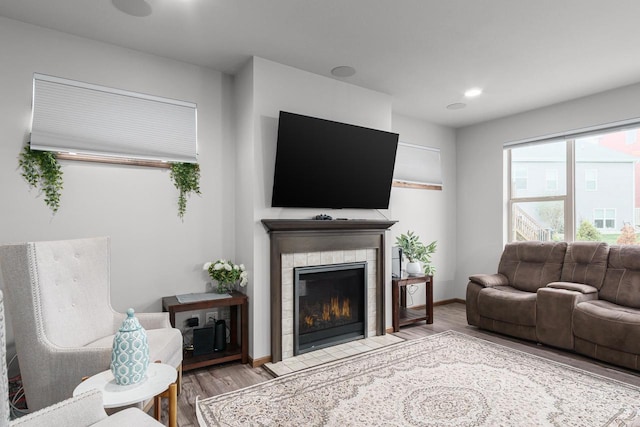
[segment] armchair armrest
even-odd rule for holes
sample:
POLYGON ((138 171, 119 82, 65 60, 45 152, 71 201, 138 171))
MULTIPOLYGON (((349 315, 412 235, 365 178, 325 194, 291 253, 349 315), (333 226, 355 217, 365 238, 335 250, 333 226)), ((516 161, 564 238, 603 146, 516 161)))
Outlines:
POLYGON ((469 279, 470 281, 484 287, 505 286, 509 284, 507 277, 503 275, 498 273, 499 274, 478 274, 470 276, 469 279))
POLYGON ((557 289, 562 289, 566 290, 579 292, 583 294, 590 294, 599 292, 595 287, 588 285, 579 283, 567 282, 552 282, 548 284, 545 287, 557 289))
POLYGON ((169 320, 169 313, 165 312, 157 312, 155 313, 137 313, 136 316, 143 328, 148 329, 155 329, 170 328, 172 327, 169 320))
POLYGON ((10 422, 10 426, 34 427, 61 426, 65 425, 83 427, 92 425, 108 417, 103 407, 102 396, 100 391, 94 390, 63 401, 27 415, 10 422))
MULTIPOLYGON (((169 320, 169 313, 165 312, 145 313, 140 313, 136 312, 135 316, 145 330, 155 329, 170 328, 172 327, 169 320)), ((126 313, 114 313, 114 334, 119 329, 126 317, 126 313)))

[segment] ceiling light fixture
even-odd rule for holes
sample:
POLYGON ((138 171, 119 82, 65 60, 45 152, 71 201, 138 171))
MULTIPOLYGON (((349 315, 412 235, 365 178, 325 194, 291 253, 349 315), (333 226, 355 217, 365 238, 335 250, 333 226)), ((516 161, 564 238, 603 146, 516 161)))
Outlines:
POLYGON ((350 77, 354 75, 355 75, 356 71, 353 67, 347 66, 337 66, 331 70, 331 74, 334 76, 339 77, 350 77))
POLYGON ((458 102, 459 103, 453 103, 446 106, 447 109, 452 110, 457 110, 462 109, 466 107, 466 105, 467 104, 458 102))
POLYGON ((119 10, 124 13, 136 17, 144 17, 148 16, 152 13, 152 9, 150 5, 147 1, 143 0, 112 0, 112 4, 119 10))
POLYGON ((468 98, 470 98, 478 96, 483 93, 482 89, 478 88, 473 88, 466 91, 465 90, 464 96, 468 98))

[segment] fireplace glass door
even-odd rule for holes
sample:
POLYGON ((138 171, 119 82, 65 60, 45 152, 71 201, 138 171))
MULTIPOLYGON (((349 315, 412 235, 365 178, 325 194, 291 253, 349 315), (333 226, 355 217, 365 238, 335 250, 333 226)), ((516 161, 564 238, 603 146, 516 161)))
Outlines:
POLYGON ((366 295, 367 287, 367 262, 352 263, 294 268, 294 355, 364 337, 367 329, 366 295))

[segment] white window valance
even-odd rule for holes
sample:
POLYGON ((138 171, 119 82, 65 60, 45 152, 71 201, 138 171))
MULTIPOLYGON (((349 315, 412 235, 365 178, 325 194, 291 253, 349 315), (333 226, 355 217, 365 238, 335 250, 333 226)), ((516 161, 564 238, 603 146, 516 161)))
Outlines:
POLYGON ((196 104, 85 83, 34 73, 32 115, 31 148, 38 150, 124 158, 178 162, 197 162, 197 108, 196 104))

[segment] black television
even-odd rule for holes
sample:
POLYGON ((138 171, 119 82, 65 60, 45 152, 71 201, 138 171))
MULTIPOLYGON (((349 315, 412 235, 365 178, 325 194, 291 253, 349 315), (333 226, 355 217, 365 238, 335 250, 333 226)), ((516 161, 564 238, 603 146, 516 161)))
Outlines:
POLYGON ((398 134, 369 128, 281 111, 279 117, 277 144, 272 201, 272 207, 388 209, 398 139, 398 134))

